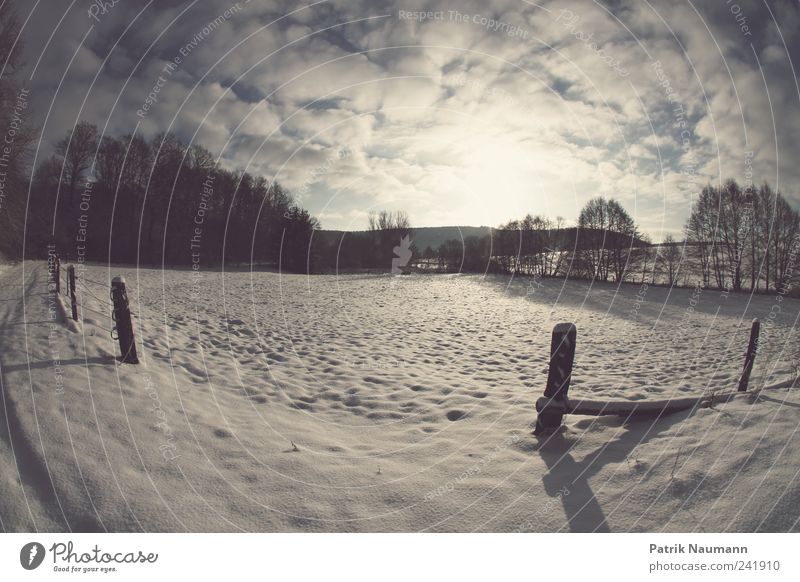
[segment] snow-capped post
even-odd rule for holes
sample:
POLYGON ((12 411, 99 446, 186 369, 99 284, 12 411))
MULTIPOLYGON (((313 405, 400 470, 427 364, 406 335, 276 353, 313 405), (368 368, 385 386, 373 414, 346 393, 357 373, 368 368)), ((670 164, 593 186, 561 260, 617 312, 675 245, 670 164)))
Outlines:
POLYGON ((139 362, 137 354, 135 341, 124 276, 117 276, 112 279, 111 288, 111 296, 113 303, 113 317, 118 338, 121 354, 121 361, 125 363, 138 364, 139 362))
POLYGON ((75 269, 74 265, 68 265, 68 293, 70 298, 72 317, 74 321, 78 321, 78 315, 76 293, 76 286, 75 269))
POLYGON ((561 426, 562 418, 567 409, 568 392, 574 360, 576 341, 576 326, 572 323, 560 323, 553 328, 551 343, 551 352, 547 383, 544 393, 544 397, 537 400, 536 407, 538 414, 534 434, 538 435, 545 431, 551 431, 561 426))
POLYGON ((753 366, 757 350, 760 331, 760 322, 757 318, 753 319, 747 351, 745 355, 745 359, 742 374, 739 381, 738 387, 738 391, 743 392, 747 390, 750 376, 753 366))

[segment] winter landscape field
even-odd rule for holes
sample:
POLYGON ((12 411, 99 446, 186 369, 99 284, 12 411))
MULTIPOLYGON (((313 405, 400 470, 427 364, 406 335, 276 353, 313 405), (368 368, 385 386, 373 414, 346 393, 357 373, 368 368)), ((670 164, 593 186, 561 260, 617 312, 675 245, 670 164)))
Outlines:
POLYGON ((289 275, 276 272, 163 270, 117 266, 89 266, 78 274, 82 323, 67 320, 63 298, 48 290, 48 263, 27 260, 0 273, 0 359, 3 387, 0 463, 2 528, 7 531, 711 531, 796 531, 800 522, 800 495, 796 461, 799 396, 792 384, 800 364, 800 349, 795 332, 800 302, 777 294, 723 294, 718 291, 496 275, 289 275), (545 386, 552 326, 573 321, 579 330, 570 397, 634 400, 720 394, 736 388, 752 318, 762 320, 761 343, 748 394, 701 409, 650 419, 566 416, 564 430, 533 437, 534 404, 545 386), (103 285, 117 274, 126 277, 141 365, 119 364, 103 285))

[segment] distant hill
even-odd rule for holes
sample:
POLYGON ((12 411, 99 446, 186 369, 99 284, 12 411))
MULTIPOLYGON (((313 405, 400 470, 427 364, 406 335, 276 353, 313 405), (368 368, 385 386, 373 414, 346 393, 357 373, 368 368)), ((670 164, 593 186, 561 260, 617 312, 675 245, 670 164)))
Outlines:
MULTIPOLYGON (((445 226, 441 227, 412 227, 412 242, 421 253, 429 246, 435 250, 443 243, 449 240, 461 240, 472 236, 481 237, 489 235, 496 229, 486 226, 477 227, 471 226, 445 226)), ((320 230, 317 235, 329 242, 338 241, 349 231, 320 230)), ((577 234, 575 227, 568 227, 563 229, 551 231, 553 233, 560 232, 562 237, 567 240, 574 241, 577 234)), ((634 246, 651 246, 648 242, 636 239, 634 246)))
POLYGON ((442 227, 424 227, 412 229, 412 242, 419 251, 424 251, 429 245, 433 250, 448 240, 461 240, 473 236, 482 237, 490 234, 492 228, 484 226, 482 227, 466 226, 446 226, 442 227))
MULTIPOLYGON (((481 227, 467 226, 446 226, 442 227, 416 227, 412 228, 412 242, 419 251, 423 251, 429 246, 434 249, 448 240, 454 239, 458 240, 465 239, 471 236, 476 236, 481 237, 490 234, 491 228, 486 226, 481 227)), ((326 230, 322 229, 318 234, 327 240, 338 240, 347 233, 346 231, 326 230)))

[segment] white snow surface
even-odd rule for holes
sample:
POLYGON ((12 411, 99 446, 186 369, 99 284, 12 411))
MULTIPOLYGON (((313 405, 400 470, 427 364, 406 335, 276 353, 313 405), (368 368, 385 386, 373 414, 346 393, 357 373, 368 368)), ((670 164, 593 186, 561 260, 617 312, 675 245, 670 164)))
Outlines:
POLYGON ((762 338, 750 388, 792 379, 800 362, 795 332, 800 302, 776 293, 752 296, 715 291, 478 275, 304 276, 270 272, 139 269, 127 266, 91 266, 79 271, 80 324, 68 323, 64 307, 51 305, 44 262, 22 262, 0 275, 0 359, 3 397, 0 418, 0 523, 5 531, 795 531, 800 513, 800 395, 797 388, 767 389, 706 408, 645 420, 567 416, 562 430, 543 438, 531 435, 535 402, 544 390, 552 326, 567 321, 577 324, 578 342, 570 395, 574 398, 662 399, 731 391, 738 379, 753 317, 763 320, 762 338), (126 276, 141 364, 118 363, 119 348, 109 333, 108 281, 117 274, 126 276))

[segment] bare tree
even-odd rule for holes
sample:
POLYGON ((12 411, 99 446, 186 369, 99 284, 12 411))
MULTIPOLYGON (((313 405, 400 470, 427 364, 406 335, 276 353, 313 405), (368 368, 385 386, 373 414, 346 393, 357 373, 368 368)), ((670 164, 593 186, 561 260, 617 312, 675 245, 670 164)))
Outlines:
POLYGON ((598 197, 589 201, 582 209, 578 219, 581 255, 584 263, 592 276, 606 281, 612 272, 618 282, 624 280, 629 266, 632 250, 639 240, 639 232, 632 218, 617 200, 598 197))
POLYGON ((719 203, 718 190, 709 185, 703 188, 698 198, 695 202, 685 228, 687 240, 695 251, 695 258, 699 264, 703 287, 707 286, 711 283, 712 267, 719 287, 725 286, 719 266, 718 251, 716 243, 718 223, 717 214, 719 203))
POLYGON ((662 244, 663 250, 661 254, 664 267, 664 274, 669 285, 673 286, 677 284, 681 263, 682 263, 684 242, 676 242, 672 235, 667 235, 662 244))
POLYGON ((752 209, 752 204, 735 180, 727 180, 723 187, 719 190, 718 198, 719 218, 716 238, 722 251, 724 264, 730 278, 733 290, 738 291, 742 288, 742 257, 753 216, 752 209))
POLYGON ((78 185, 85 177, 86 173, 91 167, 93 158, 97 149, 97 126, 81 120, 65 137, 56 144, 56 155, 62 160, 62 174, 61 183, 66 184, 67 192, 67 204, 70 209, 74 205, 78 185))
POLYGON ((774 260, 774 285, 776 289, 783 289, 793 280, 796 269, 798 238, 800 234, 800 217, 797 212, 793 210, 782 196, 778 194, 774 221, 775 227, 772 248, 774 260))

